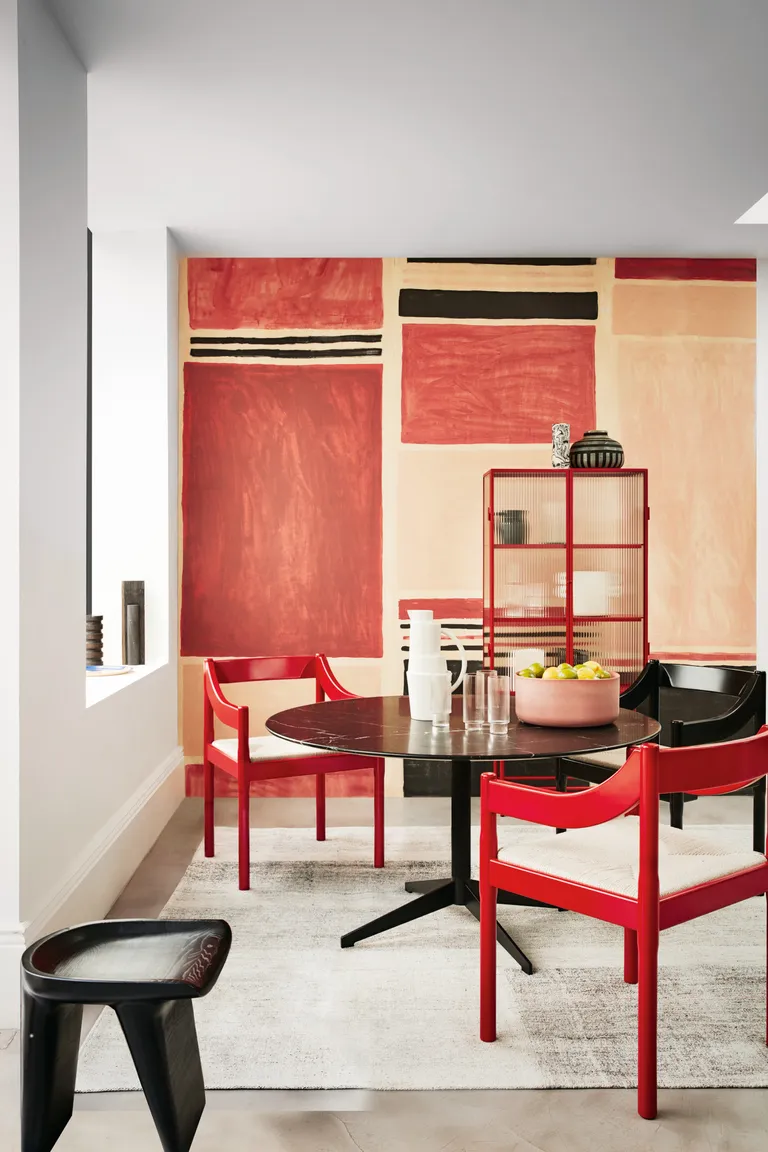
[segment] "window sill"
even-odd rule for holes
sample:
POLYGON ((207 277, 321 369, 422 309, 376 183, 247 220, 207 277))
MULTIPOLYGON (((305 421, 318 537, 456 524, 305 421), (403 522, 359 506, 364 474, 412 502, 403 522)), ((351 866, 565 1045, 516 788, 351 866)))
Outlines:
POLYGON ((111 696, 127 688, 150 675, 160 668, 168 666, 166 662, 151 665, 137 666, 129 672, 117 675, 105 676, 85 676, 85 685, 86 709, 111 696))

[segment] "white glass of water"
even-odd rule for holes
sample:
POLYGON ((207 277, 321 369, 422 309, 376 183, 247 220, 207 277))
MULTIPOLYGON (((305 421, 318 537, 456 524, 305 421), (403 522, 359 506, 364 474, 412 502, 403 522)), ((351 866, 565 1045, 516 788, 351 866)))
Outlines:
POLYGON ((502 735, 507 733, 510 720, 510 694, 511 684, 509 675, 498 675, 489 679, 487 686, 488 692, 488 717, 491 735, 502 735))
POLYGON ((451 673, 447 672, 431 676, 430 694, 432 721, 432 727, 436 730, 445 730, 450 728, 452 697, 451 688, 452 678, 451 673))

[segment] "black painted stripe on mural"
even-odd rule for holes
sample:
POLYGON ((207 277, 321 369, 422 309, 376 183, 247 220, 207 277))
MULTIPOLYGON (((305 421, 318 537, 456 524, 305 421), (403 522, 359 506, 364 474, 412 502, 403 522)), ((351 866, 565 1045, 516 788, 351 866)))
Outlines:
POLYGON ((312 344, 353 343, 379 343, 382 338, 382 334, 354 334, 303 336, 271 337, 218 336, 193 336, 189 339, 192 345, 207 345, 218 344, 222 345, 235 344, 275 346, 284 345, 312 344))
POLYGON ((596 320, 598 313, 598 298, 596 292, 510 292, 425 289, 401 289, 399 303, 399 316, 411 318, 423 317, 451 319, 505 319, 596 320))
POLYGON ((448 264, 506 265, 529 266, 587 266, 596 264, 596 258, 460 258, 407 258, 407 263, 448 264))
POLYGON ((312 350, 294 349, 250 348, 246 349, 236 348, 190 348, 191 357, 236 357, 257 360, 265 358, 295 359, 344 358, 379 357, 383 354, 381 348, 339 349, 316 349, 312 350))

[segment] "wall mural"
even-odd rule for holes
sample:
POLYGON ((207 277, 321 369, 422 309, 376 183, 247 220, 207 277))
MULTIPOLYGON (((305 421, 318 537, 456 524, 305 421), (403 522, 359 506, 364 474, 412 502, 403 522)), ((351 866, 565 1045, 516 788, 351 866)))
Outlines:
MULTIPOLYGON (((183 399, 181 645, 181 725, 191 793, 200 789, 202 656, 326 651, 350 689, 367 694, 402 691, 408 607, 432 607, 439 618, 458 626, 473 657, 480 646, 482 578, 482 474, 491 467, 550 467, 551 423, 568 421, 575 441, 587 428, 604 427, 624 444, 626 465, 650 468, 650 637, 652 653, 665 658, 742 663, 754 661, 755 528, 754 453, 755 263, 749 260, 643 259, 419 259, 189 259, 183 269, 180 325, 183 399)), ((242 688, 242 701, 251 704, 253 732, 271 711, 305 701, 306 685, 242 688)), ((329 791, 368 791, 367 773, 329 777, 329 791)), ((312 791, 312 779, 254 785, 262 794, 312 791)), ((388 791, 403 792, 397 766, 388 766, 388 791)))

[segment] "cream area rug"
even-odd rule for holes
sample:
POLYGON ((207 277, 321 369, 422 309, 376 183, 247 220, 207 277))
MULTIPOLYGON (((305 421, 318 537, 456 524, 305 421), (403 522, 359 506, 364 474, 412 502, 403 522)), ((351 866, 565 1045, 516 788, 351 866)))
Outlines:
MULTIPOLYGON (((252 831, 252 889, 245 893, 237 889, 236 830, 217 830, 217 858, 206 861, 200 848, 163 914, 167 918, 223 917, 232 925, 234 944, 217 987, 194 1006, 206 1084, 209 1089, 440 1089, 629 1087, 635 1085, 636 988, 622 982, 622 930, 575 914, 546 909, 500 908, 500 919, 532 959, 536 973, 526 977, 505 952, 499 950, 498 1042, 479 1042, 478 923, 464 908, 450 908, 342 951, 339 935, 406 901, 403 881, 448 874, 449 832, 442 828, 390 828, 387 833, 387 868, 372 869, 370 829, 333 829, 320 845, 309 828, 252 831)), ((768 1050, 765 1045, 766 900, 754 899, 663 933, 661 951, 659 1056, 660 1084, 666 1087, 768 1087, 768 1050)), ((139 1085, 113 1012, 104 1011, 83 1045, 77 1087, 84 1092, 137 1090, 139 1085)), ((750 846, 751 829, 731 826, 716 830, 729 844, 750 846)), ((541 829, 505 825, 501 837, 541 835, 541 829)))

